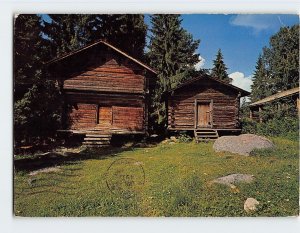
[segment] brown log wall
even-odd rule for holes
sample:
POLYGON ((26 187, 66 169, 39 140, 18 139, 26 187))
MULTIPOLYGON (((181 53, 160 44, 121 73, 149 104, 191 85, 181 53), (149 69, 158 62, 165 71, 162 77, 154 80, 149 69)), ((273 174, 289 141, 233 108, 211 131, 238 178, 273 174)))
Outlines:
POLYGON ((113 126, 119 128, 131 130, 136 131, 143 130, 144 119, 143 114, 144 116, 144 112, 143 108, 133 107, 122 107, 114 106, 113 109, 113 126))
MULTIPOLYGON (((125 93, 144 93, 146 86, 146 79, 141 73, 141 69, 139 69, 129 62, 118 63, 117 57, 113 57, 109 56, 109 60, 103 63, 99 62, 99 64, 88 67, 82 72, 77 72, 71 75, 71 78, 65 79, 63 87, 66 90, 79 90, 84 91, 88 90, 95 91, 110 91, 125 93)), ((100 59, 99 57, 94 59, 100 59)))
POLYGON ((147 114, 143 97, 138 95, 133 96, 109 94, 104 95, 95 93, 94 94, 88 93, 72 93, 68 92, 67 97, 70 104, 71 102, 72 109, 69 114, 70 124, 70 129, 78 130, 85 129, 95 128, 103 126, 114 128, 136 131, 142 131, 146 129, 147 125, 147 114), (107 118, 111 117, 111 121, 107 118))
POLYGON ((93 104, 85 104, 79 103, 72 107, 72 110, 70 114, 70 119, 71 129, 77 129, 75 130, 81 129, 85 129, 92 128, 96 126, 96 117, 97 105, 93 104))

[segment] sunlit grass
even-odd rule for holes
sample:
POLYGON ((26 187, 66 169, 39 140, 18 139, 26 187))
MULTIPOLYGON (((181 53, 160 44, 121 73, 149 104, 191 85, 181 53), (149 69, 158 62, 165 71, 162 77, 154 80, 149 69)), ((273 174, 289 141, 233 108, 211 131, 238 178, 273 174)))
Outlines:
MULTIPOLYGON (((15 214, 19 216, 290 216, 298 215, 298 193, 299 189, 298 176, 298 142, 280 138, 273 138, 277 148, 273 150, 256 151, 252 157, 247 157, 224 153, 215 153, 212 148, 212 143, 180 143, 172 144, 162 143, 154 147, 144 148, 134 148, 122 151, 111 149, 109 156, 101 156, 101 152, 93 150, 85 153, 86 158, 60 164, 60 172, 43 173, 30 177, 29 172, 17 171, 15 178, 15 214), (113 179, 108 173, 108 169, 114 161, 123 158, 132 158, 133 163, 126 166, 128 178, 120 177, 126 181, 133 175, 133 179, 141 179, 130 172, 130 165, 134 170, 136 165, 142 166, 145 174, 145 179, 142 185, 135 185, 129 182, 129 190, 122 190, 123 186, 112 192, 107 185, 113 179), (226 186, 215 184, 211 185, 209 181, 220 176, 227 175, 233 173, 254 174, 255 182, 248 184, 237 184, 237 190, 233 190, 226 186), (244 201, 249 197, 255 198, 261 203, 257 212, 247 215, 243 209, 244 201)), ((115 175, 120 170, 115 169, 115 175)))

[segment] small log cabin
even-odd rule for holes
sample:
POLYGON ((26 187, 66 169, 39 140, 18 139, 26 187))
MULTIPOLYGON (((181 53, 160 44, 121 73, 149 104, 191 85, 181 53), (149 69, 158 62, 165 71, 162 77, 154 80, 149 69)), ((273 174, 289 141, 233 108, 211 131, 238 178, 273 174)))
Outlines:
POLYGON ((239 118, 240 98, 248 95, 251 93, 213 77, 204 74, 179 85, 177 88, 170 90, 166 97, 166 103, 168 114, 168 131, 193 131, 197 141, 203 139, 214 139, 218 137, 218 131, 225 131, 238 132, 241 130, 239 122, 239 118))
POLYGON ((55 59, 47 63, 48 68, 55 78, 60 88, 64 95, 63 127, 62 131, 85 135, 84 144, 93 145, 108 145, 113 134, 146 134, 148 127, 148 109, 150 93, 154 86, 156 81, 156 72, 148 66, 105 41, 97 41, 97 42, 55 59))

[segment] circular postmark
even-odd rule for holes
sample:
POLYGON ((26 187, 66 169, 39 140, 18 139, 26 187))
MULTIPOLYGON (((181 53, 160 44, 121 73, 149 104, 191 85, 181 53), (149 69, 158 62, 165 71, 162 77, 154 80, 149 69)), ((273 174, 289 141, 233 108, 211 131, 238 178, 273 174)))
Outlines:
POLYGON ((145 183, 145 174, 144 169, 142 165, 143 163, 134 159, 130 158, 120 158, 111 163, 107 170, 105 175, 106 177, 106 184, 108 188, 112 193, 117 194, 131 195, 135 193, 142 188, 145 183))

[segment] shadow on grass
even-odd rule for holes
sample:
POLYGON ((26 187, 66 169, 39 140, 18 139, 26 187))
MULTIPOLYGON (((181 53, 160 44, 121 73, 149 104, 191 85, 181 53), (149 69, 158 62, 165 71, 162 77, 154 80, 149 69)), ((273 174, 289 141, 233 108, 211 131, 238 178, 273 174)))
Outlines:
POLYGON ((28 172, 48 167, 57 166, 67 164, 72 164, 72 162, 79 162, 83 160, 92 159, 104 159, 116 156, 120 153, 124 151, 128 150, 128 148, 124 149, 125 148, 119 148, 93 149, 87 148, 82 151, 78 153, 68 152, 64 153, 54 152, 49 152, 36 156, 32 158, 25 158, 14 160, 14 167, 16 171, 24 171, 28 172))
POLYGON ((70 152, 61 153, 59 152, 49 152, 29 158, 22 158, 14 160, 14 168, 16 172, 23 171, 28 172, 44 168, 55 166, 70 164, 79 162, 83 160, 94 159, 98 159, 100 160, 118 156, 121 152, 130 151, 136 148, 145 148, 149 146, 143 145, 145 146, 133 147, 135 146, 123 148, 119 147, 97 148, 86 148, 82 151, 78 153, 70 152))

